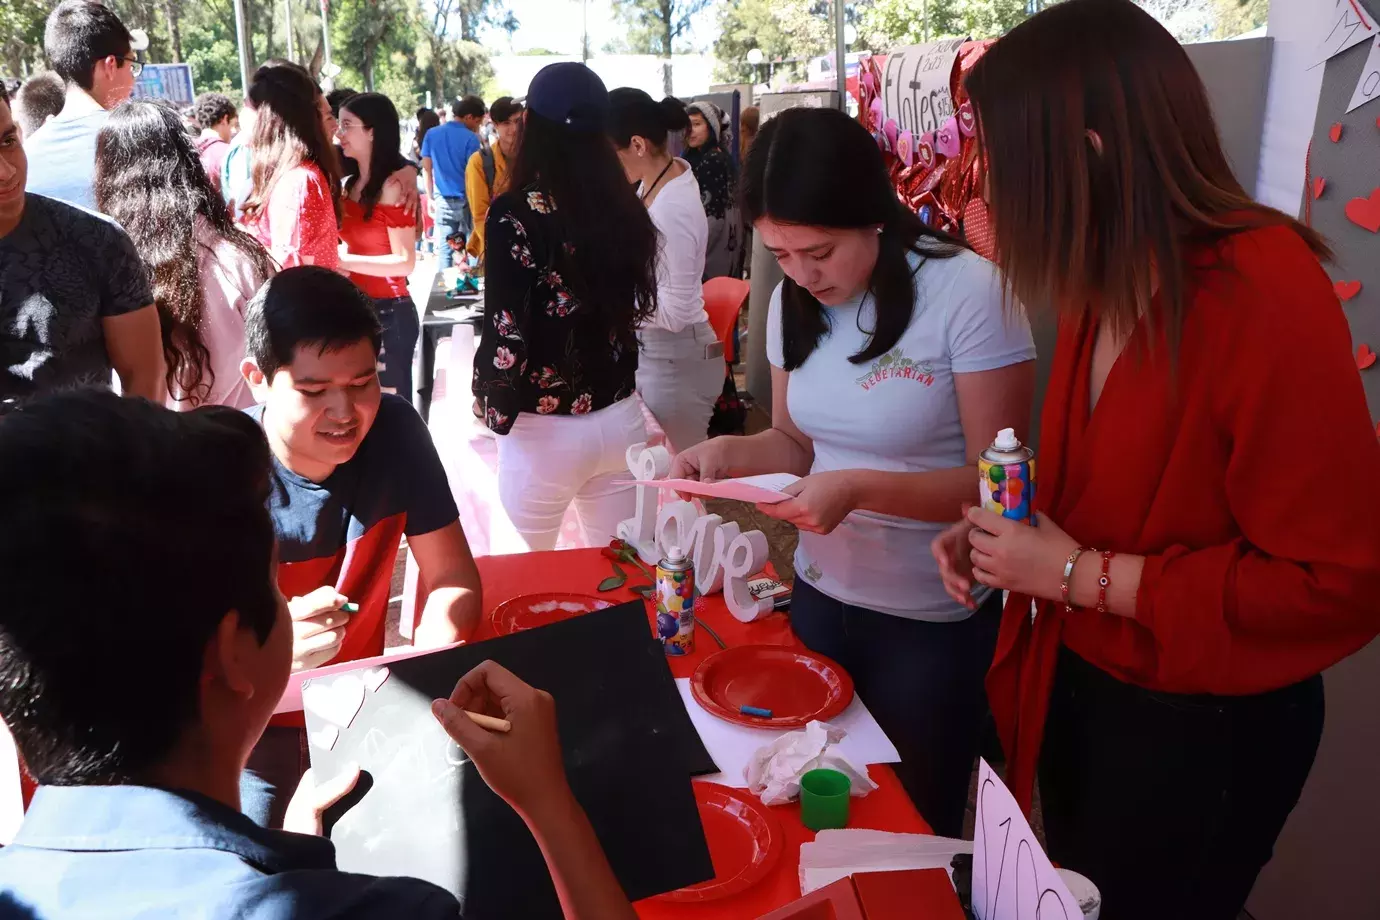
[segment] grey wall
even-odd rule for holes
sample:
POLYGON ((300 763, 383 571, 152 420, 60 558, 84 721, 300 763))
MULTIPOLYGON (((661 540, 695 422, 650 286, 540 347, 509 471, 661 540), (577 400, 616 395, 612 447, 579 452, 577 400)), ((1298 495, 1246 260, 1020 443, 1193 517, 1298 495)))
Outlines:
MULTIPOLYGON (((1380 721, 1375 712, 1380 696, 1380 640, 1326 672, 1327 715, 1323 738, 1308 784, 1247 904, 1256 920, 1291 920, 1316 917, 1334 920, 1373 920, 1380 915, 1380 848, 1372 829, 1380 825, 1380 783, 1375 782, 1380 758, 1380 721)), ((1309 161, 1311 176, 1327 179, 1323 196, 1312 202, 1311 224, 1328 238, 1337 256, 1329 271, 1334 280, 1362 281, 1361 294, 1342 306, 1352 328, 1354 346, 1362 341, 1380 348, 1380 236, 1349 222, 1343 210, 1350 199, 1367 196, 1380 185, 1380 103, 1368 103, 1348 115, 1345 111, 1372 44, 1364 42, 1327 62, 1313 132, 1309 161), (1334 144, 1328 135, 1332 124, 1342 124, 1341 140, 1334 144)), ((1373 417, 1380 409, 1380 365, 1361 373, 1373 417)), ((1372 14, 1380 3, 1367 2, 1372 14)))
POLYGON ((1259 165, 1267 92, 1272 56, 1273 39, 1263 38, 1186 45, 1185 49, 1207 88, 1220 136, 1238 179, 1247 192, 1255 190, 1259 165))

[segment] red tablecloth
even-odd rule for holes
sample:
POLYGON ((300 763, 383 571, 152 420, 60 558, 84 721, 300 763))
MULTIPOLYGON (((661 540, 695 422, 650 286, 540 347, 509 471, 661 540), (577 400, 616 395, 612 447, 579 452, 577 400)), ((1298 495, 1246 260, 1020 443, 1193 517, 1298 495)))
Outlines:
MULTIPOLYGON (((521 595, 550 591, 597 594, 596 585, 613 571, 597 548, 516 555, 482 557, 477 560, 484 589, 485 619, 474 641, 494 637, 487 615, 501 603, 521 595)), ((800 844, 813 840, 815 835, 801 824, 797 803, 772 808, 787 841, 778 864, 761 883, 735 897, 695 904, 669 903, 650 898, 634 905, 643 920, 703 920, 710 917, 754 918, 799 898, 798 868, 800 844)), ((891 768, 873 765, 868 770, 880 788, 868 796, 851 800, 849 827, 927 834, 931 832, 908 798, 891 768)), ((797 645, 786 615, 777 613, 750 624, 742 624, 728 612, 721 595, 708 596, 699 617, 730 646, 752 644, 797 645)), ((699 631, 692 655, 670 659, 671 670, 676 677, 690 677, 701 660, 719 648, 712 638, 699 631)), ((627 587, 602 595, 617 603, 638 598, 627 587)), ((629 583, 645 583, 640 574, 629 583)))

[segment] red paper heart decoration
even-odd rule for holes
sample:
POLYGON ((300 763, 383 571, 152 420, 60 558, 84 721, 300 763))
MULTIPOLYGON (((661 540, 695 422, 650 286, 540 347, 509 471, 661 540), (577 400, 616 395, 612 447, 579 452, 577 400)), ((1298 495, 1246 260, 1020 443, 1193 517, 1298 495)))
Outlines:
POLYGON ((1334 283, 1334 291, 1343 303, 1350 300, 1360 293, 1362 286, 1361 281, 1342 281, 1334 283))
POLYGON ((961 134, 965 137, 973 137, 976 131, 975 114, 971 101, 965 101, 960 107, 957 114, 958 122, 961 134))
POLYGON ((1356 360, 1358 369, 1363 370, 1367 369, 1376 363, 1377 357, 1376 353, 1372 351, 1367 344, 1363 343, 1358 348, 1356 352, 1356 360))
POLYGON ((1342 134, 1343 127, 1339 122, 1331 126, 1329 133, 1330 140, 1334 143, 1339 142, 1342 134))
POLYGON ((1326 179, 1323 177, 1315 177, 1313 184, 1313 196, 1315 200, 1321 197, 1326 187, 1326 179))
POLYGON ((1349 220, 1373 233, 1380 232, 1380 188, 1376 188, 1367 198, 1355 198, 1348 202, 1345 208, 1345 214, 1349 220))

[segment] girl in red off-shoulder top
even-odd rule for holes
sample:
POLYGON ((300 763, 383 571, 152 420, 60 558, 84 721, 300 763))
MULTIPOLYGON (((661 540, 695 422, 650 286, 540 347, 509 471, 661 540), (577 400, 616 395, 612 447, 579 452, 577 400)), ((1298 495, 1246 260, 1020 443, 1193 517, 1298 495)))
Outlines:
POLYGON ((415 264, 416 222, 401 203, 405 200, 405 182, 415 183, 414 172, 401 156, 398 114, 392 102, 382 94, 366 93, 353 96, 341 106, 337 137, 346 156, 355 161, 358 172, 346 180, 341 231, 340 266, 359 287, 374 300, 383 335, 379 359, 380 382, 386 392, 393 392, 412 403, 412 361, 420 330, 419 318, 406 282, 415 264))
POLYGON ((1151 17, 1126 0, 1069 0, 1030 19, 995 44, 966 79, 984 146, 997 257, 1018 300, 1058 312, 1059 329, 1037 457, 1039 526, 1027 527, 978 508, 934 543, 950 591, 960 598, 977 582, 1011 591, 987 691, 1008 759, 1007 782, 1028 806, 1037 769, 1049 856, 1100 887, 1105 917, 1235 920, 1305 783, 1324 721, 1321 671, 1365 645, 1380 631, 1380 522, 1357 486, 1380 480, 1380 452, 1352 355, 1348 325, 1319 260, 1323 241, 1289 217, 1254 203, 1229 171, 1200 80, 1182 48, 1151 17))

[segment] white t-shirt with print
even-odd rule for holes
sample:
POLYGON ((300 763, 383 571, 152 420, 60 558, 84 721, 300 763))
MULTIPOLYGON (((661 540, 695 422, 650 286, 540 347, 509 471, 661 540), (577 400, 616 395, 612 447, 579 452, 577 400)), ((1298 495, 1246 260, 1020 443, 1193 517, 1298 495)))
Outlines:
MULTIPOLYGON (((952 375, 986 371, 1034 359, 1036 351, 1024 313, 1005 300, 996 267, 967 251, 948 259, 910 258, 918 266, 915 309, 909 326, 892 350, 864 365, 847 360, 866 346, 875 323, 875 305, 869 295, 827 310, 829 330, 803 365, 790 373, 787 405, 793 422, 814 443, 813 473, 845 469, 921 472, 964 466, 968 459, 952 375)), ((841 602, 907 618, 932 621, 958 621, 970 613, 946 595, 929 544, 946 525, 857 510, 827 536, 802 532, 795 559, 796 573, 825 594, 841 602)), ((774 366, 783 367, 781 286, 772 295, 767 326, 767 356, 774 366)), ((975 473, 972 493, 977 501, 978 485, 975 473)), ((1022 425, 1025 419, 1013 419, 1003 424, 1022 425)))

